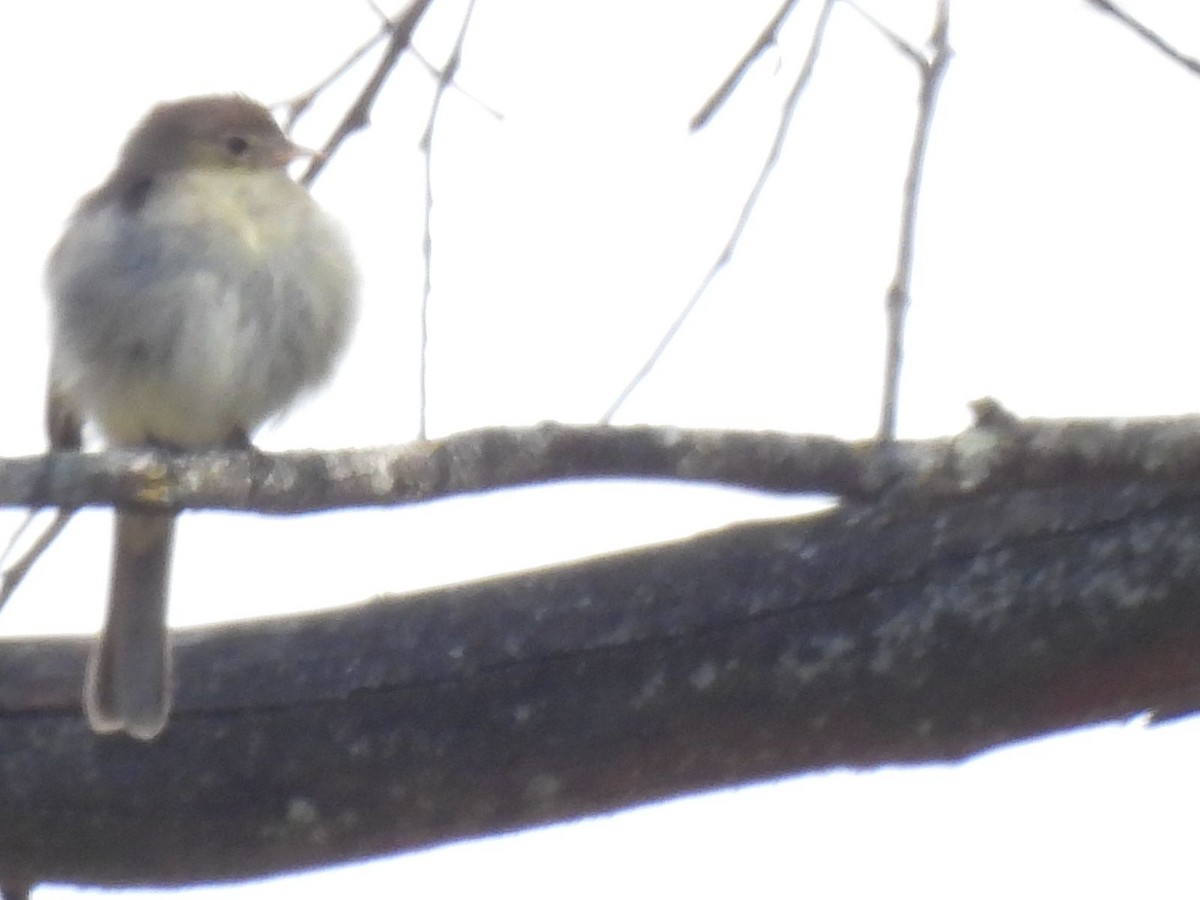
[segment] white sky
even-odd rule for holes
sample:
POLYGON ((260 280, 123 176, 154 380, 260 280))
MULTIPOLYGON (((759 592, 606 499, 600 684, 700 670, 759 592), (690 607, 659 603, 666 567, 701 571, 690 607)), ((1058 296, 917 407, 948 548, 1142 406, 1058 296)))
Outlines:
MULTIPOLYGON (((771 138, 780 102, 803 55, 807 0, 779 51, 767 55, 705 134, 688 136, 686 122, 771 15, 777 2, 480 0, 458 81, 504 122, 457 92, 448 96, 436 141, 430 431, 599 417, 658 339, 718 251, 771 138)), ((1200 285, 1200 83, 1078 0, 954 0, 953 60, 937 113, 921 205, 900 429, 906 437, 953 433, 967 424, 966 402, 990 394, 1023 416, 1184 414, 1200 407, 1196 354, 1200 285)), ((438 896, 555 897, 663 896, 1196 896, 1194 831, 1200 722, 1146 728, 1132 722, 993 752, 961 765, 826 774, 709 795, 591 821, 285 879, 191 891, 195 897, 438 896)), ((899 198, 917 87, 913 68, 846 8, 838 12, 782 162, 738 251, 658 369, 616 420, 871 435, 878 406, 884 294, 893 266, 899 198)), ((307 89, 376 26, 365 3, 210 0, 203 4, 62 1, 11 5, 0 33, 0 96, 8 123, 0 163, 6 181, 0 316, 0 455, 38 453, 45 350, 41 265, 75 199, 102 179, 125 132, 158 99, 235 89, 269 102, 307 89)), ((316 608, 678 536, 740 518, 803 508, 801 502, 679 487, 583 484, 407 508, 284 520, 215 515, 188 516, 179 533, 171 617, 179 625, 316 608)), ((352 139, 317 185, 317 197, 348 225, 366 280, 360 336, 335 384, 258 441, 269 448, 404 442, 416 433, 415 358, 423 184, 418 144, 430 94, 430 79, 410 61, 394 75, 369 132, 352 139)), ((0 617, 0 635, 96 629, 107 573, 109 515, 82 514, 0 617)), ((1200 9, 1179 0, 1128 3, 1194 54, 1200 53, 1200 9)), ((933 4, 923 0, 866 4, 915 40, 925 35, 933 4)), ((298 136, 316 144, 358 82, 334 90, 298 136)), ((418 46, 435 58, 447 48, 455 16, 419 35, 418 46)), ((0 535, 20 517, 0 511, 0 535)), ((77 894, 47 887, 38 900, 77 894)))

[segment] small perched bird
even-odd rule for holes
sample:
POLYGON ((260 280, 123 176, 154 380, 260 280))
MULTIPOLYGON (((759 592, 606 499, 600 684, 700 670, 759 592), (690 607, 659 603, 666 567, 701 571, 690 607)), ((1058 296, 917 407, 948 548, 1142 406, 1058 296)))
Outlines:
MULTIPOLYGON (((239 95, 188 98, 155 106, 131 132, 107 181, 82 199, 48 261, 52 346, 46 424, 53 448, 79 448, 83 422, 90 422, 111 445, 187 449, 248 446, 251 432, 329 376, 348 338, 356 308, 357 276, 343 233, 285 170, 288 162, 311 153, 291 143, 264 107, 239 95)), ((125 509, 117 514, 107 618, 88 667, 83 700, 91 727, 99 733, 122 731, 147 741, 167 724, 172 688, 165 598, 174 525, 173 514, 125 509)))

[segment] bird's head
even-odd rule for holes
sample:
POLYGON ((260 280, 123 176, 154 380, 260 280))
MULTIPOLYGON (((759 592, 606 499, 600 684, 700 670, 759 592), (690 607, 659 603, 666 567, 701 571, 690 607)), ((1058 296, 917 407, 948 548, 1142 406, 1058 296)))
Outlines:
POLYGON ((169 172, 187 168, 266 169, 282 168, 296 158, 313 155, 312 151, 294 144, 284 133, 265 107, 241 95, 211 95, 160 104, 152 109, 134 129, 121 151, 120 168, 147 174, 169 172))

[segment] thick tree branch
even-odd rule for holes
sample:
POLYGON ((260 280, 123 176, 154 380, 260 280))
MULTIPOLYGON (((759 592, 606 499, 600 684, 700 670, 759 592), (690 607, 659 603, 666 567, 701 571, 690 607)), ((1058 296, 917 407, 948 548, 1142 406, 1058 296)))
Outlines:
POLYGON ((294 870, 607 811, 683 793, 826 767, 953 759, 1030 735, 1152 711, 1173 715, 1197 708, 1200 677, 1200 481, 1155 485, 1104 477, 1100 452, 1091 478, 1074 485, 1011 490, 923 506, 848 507, 807 519, 743 525, 679 543, 317 615, 185 632, 178 637, 179 700, 163 738, 150 744, 91 734, 77 706, 87 642, 72 639, 0 642, 0 883, 181 884, 294 870))

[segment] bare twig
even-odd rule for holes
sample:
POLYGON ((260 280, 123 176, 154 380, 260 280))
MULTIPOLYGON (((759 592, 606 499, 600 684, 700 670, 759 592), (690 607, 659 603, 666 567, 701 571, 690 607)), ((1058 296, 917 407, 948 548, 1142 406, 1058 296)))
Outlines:
POLYGON ((1113 16, 1169 58, 1195 74, 1200 74, 1200 60, 1185 54, 1169 43, 1164 38, 1109 0, 1084 0, 1099 11, 1113 16))
POLYGON ((391 19, 383 9, 373 0, 367 0, 367 5, 380 21, 383 26, 390 28, 391 19))
POLYGON ((878 436, 880 440, 889 441, 895 438, 900 377, 903 355, 904 323, 911 300, 910 292, 917 205, 932 119, 941 82, 952 55, 948 41, 949 0, 940 0, 934 25, 928 44, 928 55, 914 48, 853 3, 848 4, 866 18, 896 47, 918 66, 921 79, 918 114, 915 123, 904 190, 897 263, 892 282, 887 293, 887 338, 882 406, 878 436))
POLYGON ((439 75, 425 130, 420 142, 425 164, 425 202, 423 239, 424 281, 420 316, 419 361, 419 419, 418 438, 424 441, 427 431, 428 363, 428 313, 431 290, 432 247, 431 222, 433 203, 432 170, 432 137, 445 91, 452 81, 460 65, 462 48, 476 0, 469 0, 454 44, 443 69, 439 75))
MULTIPOLYGON (((65 528, 74 514, 74 510, 64 509, 58 511, 52 521, 24 553, 10 565, 0 572, 0 611, 36 562, 65 528)), ((27 524, 32 520, 32 515, 23 525, 18 535, 23 532, 27 524)))
MULTIPOLYGON (((285 108, 284 129, 290 133, 298 121, 324 91, 342 77, 382 40, 394 31, 397 23, 390 18, 374 3, 369 3, 370 8, 380 17, 380 30, 356 49, 331 72, 310 89, 289 100, 274 105, 285 108)), ((423 66, 431 76, 440 79, 442 73, 434 66, 410 43, 409 48, 410 55, 423 66)), ((453 84, 461 93, 496 119, 503 119, 503 115, 460 86, 453 84)))
POLYGON ((751 189, 726 243, 702 279, 695 291, 635 376, 628 383, 600 419, 603 424, 609 422, 632 393, 650 373, 698 303, 717 274, 730 260, 763 189, 781 154, 798 101, 810 79, 835 0, 825 0, 814 29, 806 59, 781 109, 780 120, 773 142, 755 183, 751 189))
POLYGON ((918 66, 923 68, 928 65, 927 55, 922 50, 914 46, 868 11, 852 0, 843 0, 844 4, 855 11, 859 16, 866 20, 899 52, 908 57, 918 66))
POLYGON ((797 0, 785 0, 775 15, 722 83, 713 93, 693 118, 690 124, 691 131, 695 131, 705 126, 718 109, 722 106, 738 85, 755 60, 769 47, 777 43, 780 28, 796 4, 797 0))
MULTIPOLYGON (((505 117, 503 113, 489 105, 477 96, 467 90, 460 84, 452 80, 448 84, 456 89, 459 94, 473 103, 496 121, 503 121, 505 117)), ((414 47, 410 47, 410 56, 420 64, 433 78, 441 80, 442 72, 414 47)))
POLYGON ((29 512, 10 536, 4 548, 0 553, 0 567, 5 564, 17 545, 36 517, 37 512, 29 512))
POLYGON ((321 153, 313 158, 300 180, 301 185, 311 186, 335 152, 350 135, 366 127, 369 122, 371 110, 388 77, 406 48, 410 46, 414 30, 434 0, 414 0, 407 9, 395 20, 387 48, 371 77, 332 134, 321 149, 321 153))
POLYGON ((307 91, 289 100, 282 103, 286 111, 284 118, 284 130, 290 133, 298 121, 321 93, 340 78, 356 64, 385 37, 392 32, 392 23, 385 19, 379 32, 366 41, 348 56, 343 62, 324 78, 307 91))

